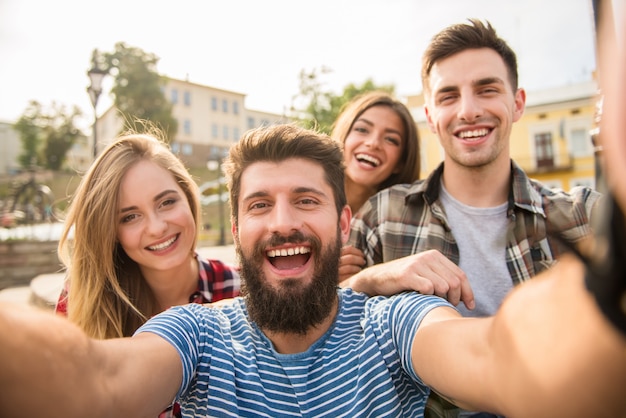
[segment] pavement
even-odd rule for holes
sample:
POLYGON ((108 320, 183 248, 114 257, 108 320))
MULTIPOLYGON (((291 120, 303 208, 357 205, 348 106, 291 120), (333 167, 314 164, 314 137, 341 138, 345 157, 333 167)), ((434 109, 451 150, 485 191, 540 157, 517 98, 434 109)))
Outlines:
MULTIPOLYGON (((29 286, 13 287, 0 290, 0 302, 5 302, 36 306, 47 309, 54 309, 57 300, 63 286, 64 273, 54 273, 50 274, 42 274, 32 279, 29 286)), ((203 258, 216 259, 232 264, 236 264, 236 254, 234 245, 221 246, 201 247, 197 249, 198 254, 203 258)))

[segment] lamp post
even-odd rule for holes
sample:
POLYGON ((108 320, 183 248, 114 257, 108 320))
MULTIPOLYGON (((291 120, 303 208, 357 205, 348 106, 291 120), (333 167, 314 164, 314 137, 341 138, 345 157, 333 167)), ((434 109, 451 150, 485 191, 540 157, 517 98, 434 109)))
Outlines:
POLYGON ((218 205, 218 212, 220 227, 220 232, 218 245, 222 246, 226 245, 225 238, 225 232, 224 203, 222 199, 223 189, 221 178, 221 167, 223 155, 223 152, 221 148, 212 148, 210 156, 207 162, 207 167, 210 171, 217 170, 217 175, 218 205))
POLYGON ((97 104, 99 97, 102 92, 102 82, 107 73, 107 71, 99 67, 97 56, 97 51, 94 51, 92 58, 92 67, 88 70, 87 74, 90 80, 90 84, 87 89, 94 111, 93 138, 93 157, 95 161, 97 154, 97 122, 98 118, 96 110, 97 104))

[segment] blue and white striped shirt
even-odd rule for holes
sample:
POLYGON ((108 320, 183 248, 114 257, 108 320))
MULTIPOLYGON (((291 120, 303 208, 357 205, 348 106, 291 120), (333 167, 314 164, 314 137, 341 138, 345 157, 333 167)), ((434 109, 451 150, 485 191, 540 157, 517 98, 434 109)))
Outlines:
POLYGON ((177 396, 184 416, 203 417, 289 417, 422 417, 429 390, 415 373, 411 365, 411 347, 416 330, 425 314, 437 306, 451 306, 441 298, 409 292, 391 297, 372 297, 346 289, 339 291, 339 309, 336 319, 328 331, 305 352, 294 354, 280 354, 275 351, 270 341, 249 319, 243 299, 238 298, 234 304, 216 309, 195 304, 172 308, 149 321, 136 332, 150 332, 160 335, 177 348, 183 364, 183 381, 177 396))

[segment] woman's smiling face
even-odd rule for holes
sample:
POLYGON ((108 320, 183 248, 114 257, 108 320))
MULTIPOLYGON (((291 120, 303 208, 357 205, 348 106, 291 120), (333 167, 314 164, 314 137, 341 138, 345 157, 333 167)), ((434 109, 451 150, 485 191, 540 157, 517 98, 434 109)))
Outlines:
POLYGON ((129 257, 139 264, 144 275, 151 270, 161 271, 175 269, 188 260, 193 251, 193 246, 196 230, 194 218, 186 196, 169 171, 150 161, 142 160, 130 168, 123 177, 120 187, 119 197, 117 233, 118 240, 129 257))
POLYGON ((346 167, 346 176, 354 183, 375 189, 394 173, 398 172, 402 153, 405 148, 405 141, 406 135, 402 119, 392 108, 384 105, 376 105, 365 110, 354 122, 344 142, 344 159, 346 167))

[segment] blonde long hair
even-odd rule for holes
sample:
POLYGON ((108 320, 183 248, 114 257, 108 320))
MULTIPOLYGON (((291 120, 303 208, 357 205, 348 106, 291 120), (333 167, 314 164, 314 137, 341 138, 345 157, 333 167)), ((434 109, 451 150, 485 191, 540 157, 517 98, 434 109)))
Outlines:
POLYGON ((92 165, 81 181, 71 201, 58 249, 59 256, 67 268, 69 285, 68 304, 68 317, 92 337, 102 339, 129 336, 153 314, 156 304, 152 290, 142 275, 138 264, 128 257, 117 240, 117 222, 118 196, 122 179, 129 168, 142 160, 149 160, 170 172, 183 191, 189 203, 197 228, 201 217, 198 187, 183 164, 155 132, 148 134, 129 134, 120 137, 106 148, 92 165))

